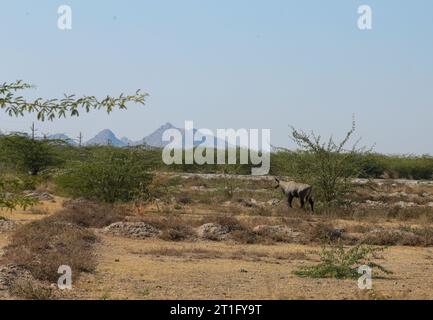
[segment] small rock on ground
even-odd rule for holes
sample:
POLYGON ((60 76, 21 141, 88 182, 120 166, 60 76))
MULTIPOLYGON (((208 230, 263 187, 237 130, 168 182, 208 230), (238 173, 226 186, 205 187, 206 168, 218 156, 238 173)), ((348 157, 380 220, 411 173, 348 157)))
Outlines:
POLYGON ((226 226, 222 226, 218 224, 214 223, 207 223, 197 228, 197 234, 200 238, 214 240, 225 240, 230 232, 230 228, 226 226))
POLYGON ((53 201, 54 199, 54 198, 50 193, 46 192, 26 191, 28 192, 24 192, 25 195, 29 197, 38 199, 40 201, 53 201))
POLYGON ((10 232, 16 229, 17 226, 15 222, 7 220, 0 220, 0 232, 10 232))
POLYGON ((143 222, 116 222, 104 228, 103 231, 114 235, 122 236, 141 239, 147 238, 159 235, 161 231, 154 227, 150 225, 143 222))

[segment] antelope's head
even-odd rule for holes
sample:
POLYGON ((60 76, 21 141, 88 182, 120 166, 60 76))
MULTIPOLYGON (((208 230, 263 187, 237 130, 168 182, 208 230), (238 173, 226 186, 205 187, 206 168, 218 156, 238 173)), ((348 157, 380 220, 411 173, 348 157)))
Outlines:
POLYGON ((275 180, 277 184, 274 186, 274 189, 278 189, 280 186, 280 182, 279 178, 276 177, 275 180))

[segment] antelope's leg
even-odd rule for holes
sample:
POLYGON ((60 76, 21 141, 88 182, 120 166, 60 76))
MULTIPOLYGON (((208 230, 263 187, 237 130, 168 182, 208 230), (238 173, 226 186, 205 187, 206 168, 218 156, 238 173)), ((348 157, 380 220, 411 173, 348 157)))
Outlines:
POLYGON ((304 208, 305 202, 304 198, 301 196, 300 195, 300 200, 301 208, 304 208))
POLYGON ((314 214, 314 201, 311 196, 309 199, 309 201, 311 208, 311 209, 314 214))
POLYGON ((291 209, 292 207, 292 205, 293 197, 290 193, 288 196, 288 204, 291 209))

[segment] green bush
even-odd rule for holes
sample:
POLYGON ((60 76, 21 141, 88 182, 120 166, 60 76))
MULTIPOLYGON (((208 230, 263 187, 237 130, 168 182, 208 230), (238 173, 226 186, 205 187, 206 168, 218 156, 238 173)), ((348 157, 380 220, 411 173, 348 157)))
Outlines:
MULTIPOLYGON (((366 152, 353 156, 360 168, 356 178, 381 178, 386 177, 393 178, 416 179, 423 179, 428 180, 433 179, 433 157, 426 155, 421 156, 409 155, 388 155, 366 152)), ((271 154, 271 164, 270 175, 289 175, 296 176, 295 168, 290 165, 296 162, 308 162, 311 155, 301 151, 290 151, 281 149, 271 154)), ((341 157, 339 154, 334 157, 341 157)))
POLYGON ((149 196, 148 187, 152 180, 152 176, 149 172, 149 167, 143 153, 138 150, 129 149, 102 148, 93 153, 88 159, 71 164, 69 168, 59 175, 55 180, 58 187, 69 196, 101 201, 107 203, 124 202, 141 199, 147 199, 149 196))
POLYGON ((359 178, 381 178, 385 172, 386 170, 386 166, 383 160, 383 156, 382 156, 378 154, 366 154, 368 155, 363 155, 359 157, 358 161, 359 161, 362 167, 362 169, 360 173, 359 178))
POLYGON ((393 273, 380 265, 371 261, 371 258, 374 258, 376 253, 384 250, 384 248, 367 246, 362 244, 357 245, 347 250, 344 249, 342 243, 338 244, 340 245, 328 247, 324 246, 318 254, 321 262, 317 265, 304 267, 294 272, 297 275, 302 277, 321 278, 351 279, 355 279, 359 278, 358 267, 362 265, 367 265, 372 268, 375 268, 386 274, 393 273))
POLYGON ((59 140, 41 140, 33 139, 25 134, 11 134, 13 135, 1 136, 0 139, 0 161, 7 166, 22 172, 28 173, 34 176, 38 175, 42 171, 54 167, 60 166, 65 161, 61 156, 62 149, 65 147, 65 143, 59 140))

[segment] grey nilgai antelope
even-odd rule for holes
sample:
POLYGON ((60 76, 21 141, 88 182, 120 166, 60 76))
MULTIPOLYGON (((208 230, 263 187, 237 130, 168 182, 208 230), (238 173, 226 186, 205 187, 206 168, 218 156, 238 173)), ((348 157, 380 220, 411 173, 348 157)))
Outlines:
POLYGON ((280 188, 284 194, 288 199, 288 204, 291 209, 292 205, 293 198, 300 198, 301 208, 304 208, 306 201, 310 204, 312 210, 314 213, 314 201, 312 197, 312 186, 305 184, 299 183, 292 181, 282 181, 278 178, 275 178, 277 184, 274 189, 280 188))

